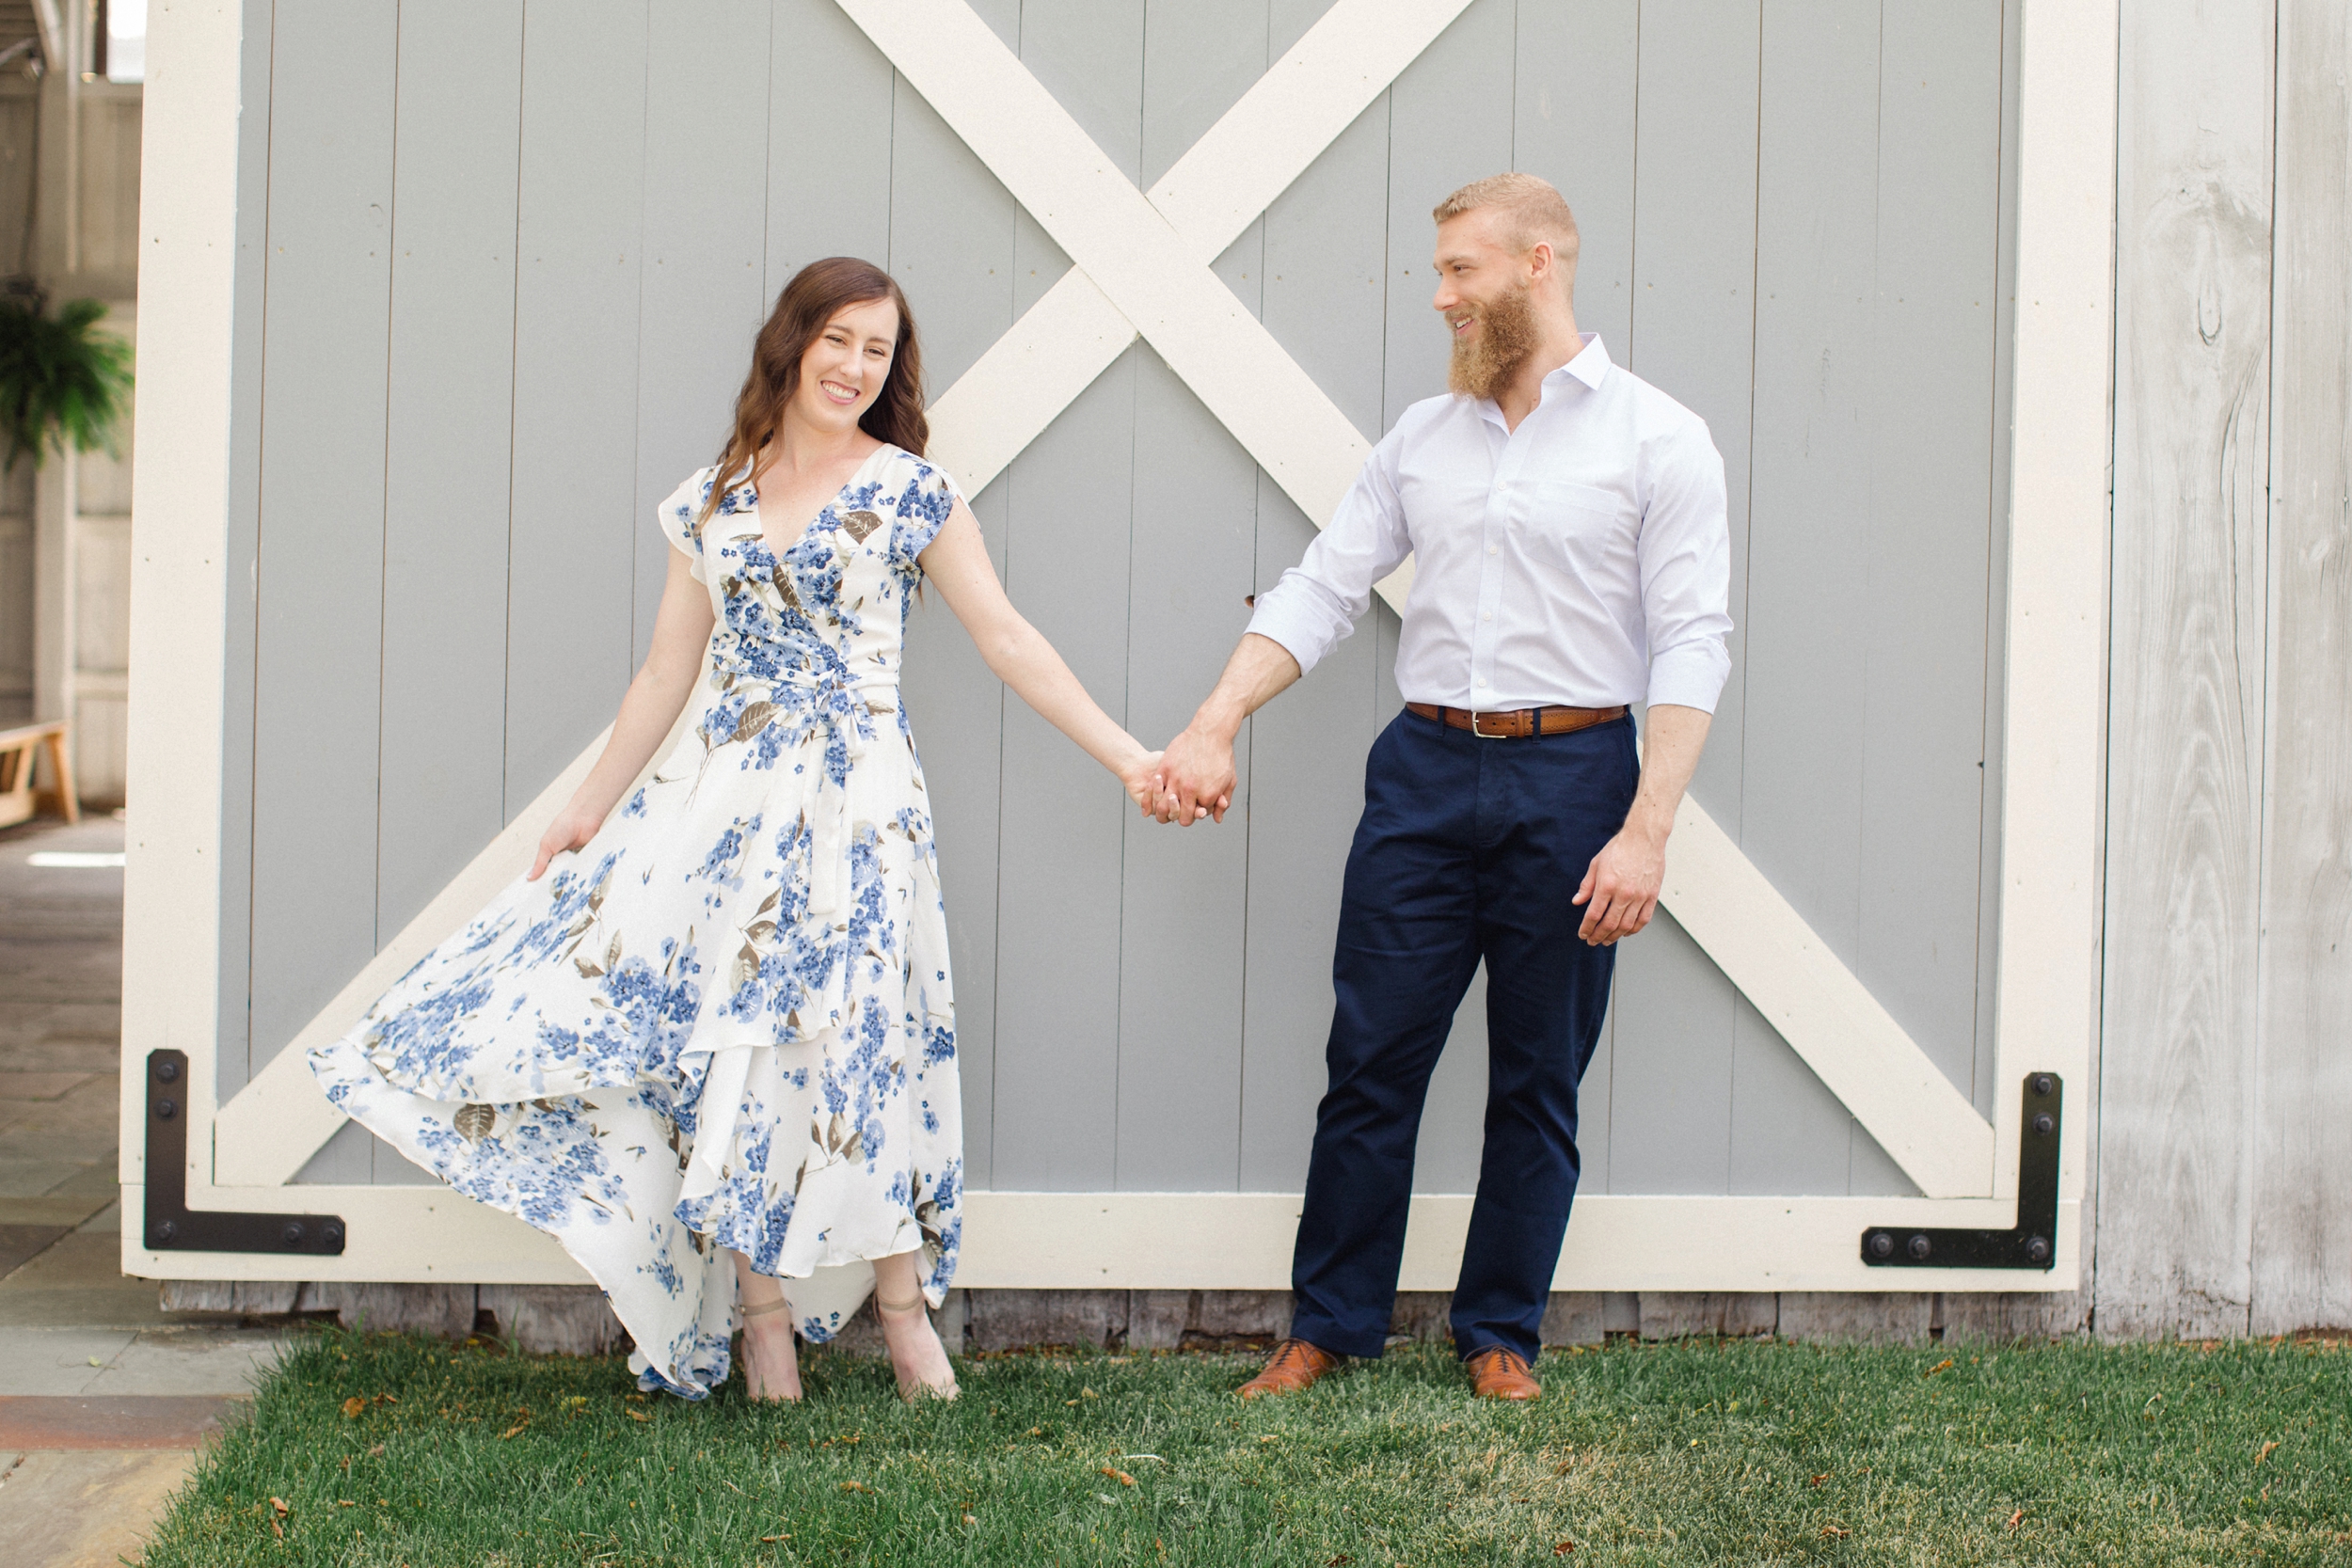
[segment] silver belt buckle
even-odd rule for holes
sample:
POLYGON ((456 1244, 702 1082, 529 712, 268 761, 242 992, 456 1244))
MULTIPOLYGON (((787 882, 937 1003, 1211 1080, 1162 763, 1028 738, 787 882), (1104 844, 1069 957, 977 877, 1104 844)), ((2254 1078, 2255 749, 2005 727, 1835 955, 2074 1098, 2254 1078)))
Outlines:
MULTIPOLYGON (((1474 737, 1491 739, 1516 738, 1518 736, 1505 733, 1487 733, 1481 728, 1481 721, 1488 715, 1473 709, 1471 713, 1472 721, 1470 730, 1474 737)), ((1522 710, 1488 710, 1504 714, 1516 713, 1522 710)))

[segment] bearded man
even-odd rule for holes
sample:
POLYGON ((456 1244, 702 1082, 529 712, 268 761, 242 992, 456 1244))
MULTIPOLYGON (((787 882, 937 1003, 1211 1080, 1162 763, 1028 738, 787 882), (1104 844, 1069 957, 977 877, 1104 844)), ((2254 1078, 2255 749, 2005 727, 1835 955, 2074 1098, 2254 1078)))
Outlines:
POLYGON ((1216 689, 1166 753, 1153 812, 1164 822, 1224 816, 1235 784, 1232 743, 1242 721, 1311 668, 1367 610, 1374 585, 1413 557, 1395 673, 1406 706, 1375 741, 1366 765, 1364 807, 1346 866, 1333 971, 1336 1003, 1295 1262, 1291 1333, 1242 1396, 1303 1389, 1348 1356, 1379 1356, 1391 1325, 1425 1087, 1459 1003, 1481 960, 1486 965, 1489 1088, 1480 1180, 1450 1317, 1454 1342, 1480 1396, 1535 1399, 1539 1330, 1578 1180, 1577 1090, 1604 1021, 1615 943, 1648 924, 1660 892, 1665 844, 1727 673, 1727 533, 1723 465, 1702 420, 1611 361, 1597 336, 1577 331, 1570 294, 1579 239, 1570 208, 1546 181, 1514 172, 1468 184, 1437 206, 1436 306, 1454 335, 1449 394, 1412 404, 1375 448, 1328 528, 1264 595, 1216 689), (1631 705, 1647 703, 1647 749, 1637 755, 1631 705))

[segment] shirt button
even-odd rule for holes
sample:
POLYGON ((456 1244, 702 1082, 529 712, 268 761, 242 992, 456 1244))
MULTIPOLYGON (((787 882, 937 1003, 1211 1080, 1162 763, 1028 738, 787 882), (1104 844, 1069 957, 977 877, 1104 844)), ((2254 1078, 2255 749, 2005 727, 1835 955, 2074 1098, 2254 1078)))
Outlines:
POLYGON ((1497 546, 1489 545, 1486 551, 1489 556, 1494 556, 1499 553, 1497 546))
POLYGON ((1475 684, 1479 687, 1483 688, 1487 686, 1488 682, 1485 677, 1479 677, 1475 684))
POLYGON ((1492 611, 1483 611, 1481 617, 1482 621, 1488 622, 1492 622, 1493 616, 1492 611))

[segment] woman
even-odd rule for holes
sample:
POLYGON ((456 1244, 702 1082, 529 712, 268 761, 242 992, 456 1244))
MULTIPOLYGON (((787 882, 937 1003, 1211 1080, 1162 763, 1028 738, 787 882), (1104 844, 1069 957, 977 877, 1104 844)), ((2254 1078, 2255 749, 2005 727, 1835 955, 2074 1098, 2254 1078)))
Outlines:
POLYGON ((635 1343, 640 1385, 699 1399, 726 1379, 738 1294, 753 1397, 799 1399, 793 1335, 827 1340, 872 1291, 902 1393, 954 1396, 955 1376, 927 1316, 951 1283, 960 1241, 962 1163, 947 944, 927 796, 898 685, 908 602, 927 576, 997 675, 1145 801, 1157 759, 1111 721, 1004 595, 974 518, 946 475, 928 464, 915 327, 896 282, 868 262, 834 257, 795 276, 762 329, 720 461, 683 483, 657 515, 674 548, 652 641, 599 761, 544 836, 532 872, 394 985, 352 1032, 310 1059, 334 1103, 458 1190, 550 1231, 604 1288, 635 1343), (612 816, 695 691, 699 708, 682 739, 612 816))

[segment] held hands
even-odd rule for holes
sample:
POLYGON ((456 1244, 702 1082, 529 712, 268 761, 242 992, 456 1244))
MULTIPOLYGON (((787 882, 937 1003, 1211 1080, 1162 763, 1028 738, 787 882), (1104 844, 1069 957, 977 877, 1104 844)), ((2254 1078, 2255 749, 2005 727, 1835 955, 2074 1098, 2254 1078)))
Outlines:
POLYGON ((1572 903, 1586 909, 1578 935, 1590 945, 1610 945, 1645 928, 1653 916, 1662 881, 1665 840, 1629 824, 1608 842, 1591 863, 1572 903))
POLYGON ((589 843, 600 827, 604 814, 591 812, 575 802, 566 806, 550 824, 541 839, 534 863, 525 880, 534 881, 542 876, 555 854, 580 848, 589 843))
POLYGON ((1202 730, 1198 721, 1173 739, 1162 756, 1150 799, 1138 799, 1143 814, 1162 823, 1173 822, 1187 827, 1205 816, 1220 822, 1231 804, 1236 779, 1231 735, 1217 735, 1202 730))

